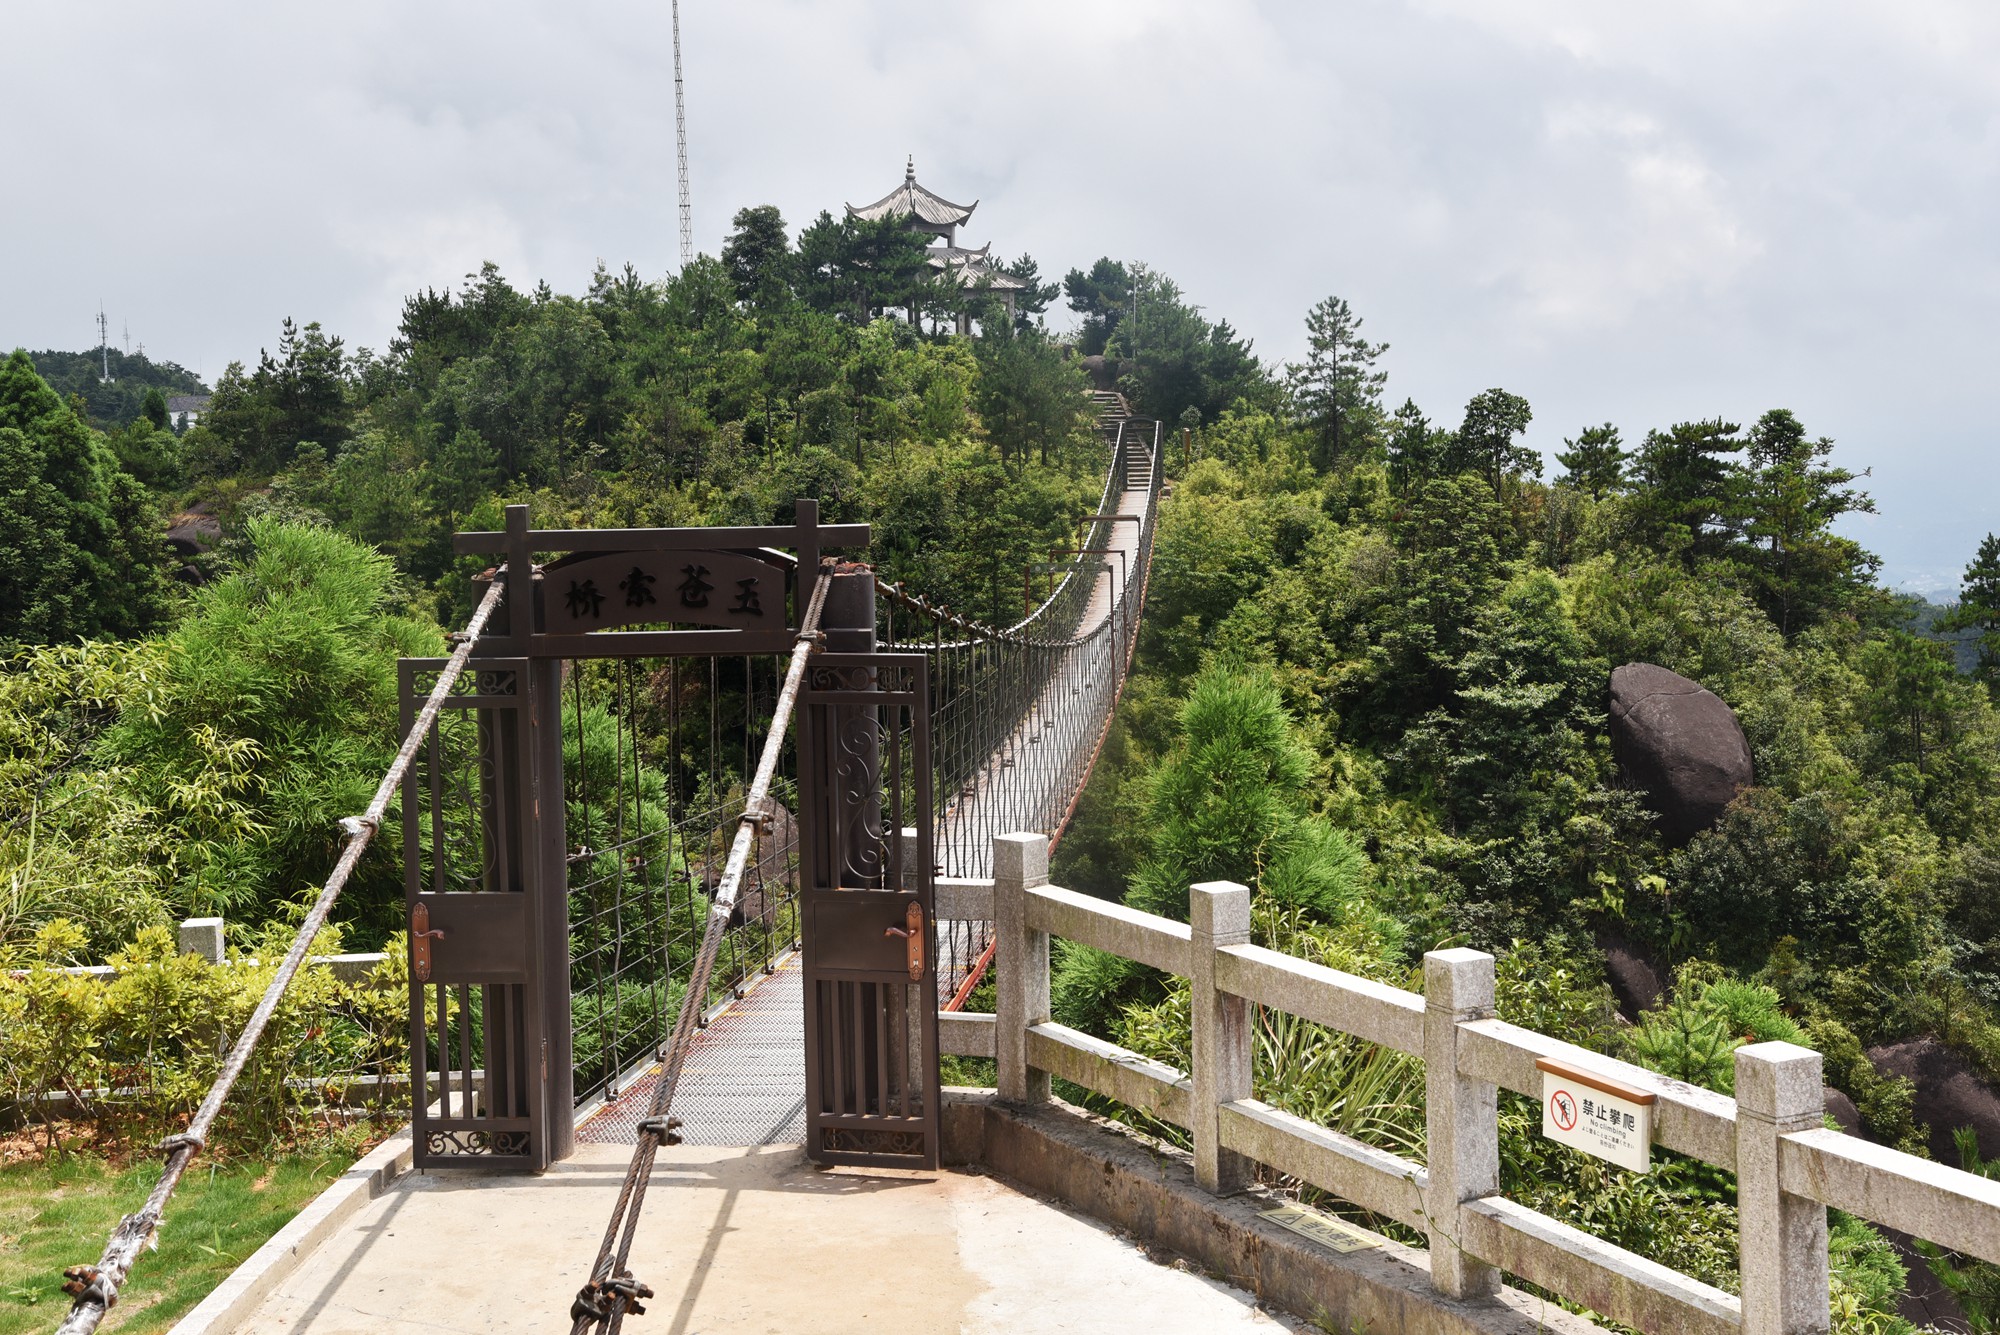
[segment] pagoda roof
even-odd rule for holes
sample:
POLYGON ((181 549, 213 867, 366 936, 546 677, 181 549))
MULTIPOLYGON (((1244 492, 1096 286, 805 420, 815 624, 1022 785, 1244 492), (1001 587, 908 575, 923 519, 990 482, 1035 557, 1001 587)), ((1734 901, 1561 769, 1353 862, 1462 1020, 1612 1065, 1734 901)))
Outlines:
POLYGON ((992 262, 989 244, 976 249, 946 245, 929 247, 925 254, 929 267, 948 272, 956 271, 971 281, 970 285, 1001 291, 1024 290, 1027 285, 1024 281, 1008 273, 992 262))
POLYGON ((921 186, 916 180, 912 156, 906 167, 906 177, 901 185, 878 201, 864 206, 846 205, 848 215, 870 221, 913 215, 922 222, 936 226, 955 226, 968 220, 978 203, 963 205, 951 202, 921 186))

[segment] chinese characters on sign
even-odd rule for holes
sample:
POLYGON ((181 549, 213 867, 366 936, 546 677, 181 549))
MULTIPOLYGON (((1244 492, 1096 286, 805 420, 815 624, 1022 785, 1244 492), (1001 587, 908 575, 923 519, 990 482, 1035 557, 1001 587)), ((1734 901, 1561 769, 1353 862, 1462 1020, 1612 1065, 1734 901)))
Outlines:
POLYGON ((780 568, 740 553, 705 549, 696 551, 631 552, 569 557, 546 568, 550 630, 587 633, 628 625, 671 624, 762 630, 785 622, 787 577, 780 568))
POLYGON ((682 567, 685 578, 679 588, 680 602, 683 607, 694 608, 704 608, 708 606, 708 595, 716 587, 704 578, 709 572, 707 567, 696 563, 690 563, 682 567))
POLYGON ((1636 1172, 1649 1172, 1652 1135, 1652 1112, 1656 1094, 1620 1084, 1613 1079, 1549 1057, 1535 1063, 1543 1076, 1543 1136, 1636 1172))
POLYGON ((627 577, 618 585, 626 594, 625 602, 627 606, 636 607, 655 604, 657 600, 649 587, 656 581, 656 577, 647 573, 639 566, 635 565, 627 577))
POLYGON ((572 618, 596 617, 600 612, 606 597, 596 589, 594 580, 586 579, 581 581, 571 580, 566 598, 566 604, 572 618))

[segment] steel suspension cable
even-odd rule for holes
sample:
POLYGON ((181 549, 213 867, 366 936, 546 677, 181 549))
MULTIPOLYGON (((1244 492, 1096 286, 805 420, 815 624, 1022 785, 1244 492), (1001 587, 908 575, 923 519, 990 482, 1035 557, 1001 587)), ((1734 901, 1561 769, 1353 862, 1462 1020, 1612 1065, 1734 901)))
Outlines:
POLYGON ((653 1293, 629 1272, 629 1255, 659 1147, 679 1142, 669 1110, 704 1008, 710 974, 728 926, 756 834, 768 818, 769 795, 809 657, 824 641, 818 627, 830 584, 828 574, 818 576, 804 615, 728 857, 712 898, 699 951, 693 963, 647 1114, 637 1125, 637 1143, 587 1283, 580 1290, 570 1311, 572 1335, 595 1331, 616 1335, 626 1313, 643 1313, 640 1301, 653 1293))
POLYGON ((362 816, 340 820, 347 841, 331 873, 301 925, 290 948, 185 1131, 167 1138, 159 1146, 167 1153, 160 1177, 140 1211, 123 1217, 110 1236, 97 1266, 75 1266, 65 1271, 65 1289, 74 1299, 56 1335, 90 1335, 114 1304, 138 1254, 160 1227, 166 1206, 189 1164, 206 1143, 211 1127, 333 909, 353 871, 381 825, 389 803, 502 598, 508 582, 496 576, 479 605, 362 816))

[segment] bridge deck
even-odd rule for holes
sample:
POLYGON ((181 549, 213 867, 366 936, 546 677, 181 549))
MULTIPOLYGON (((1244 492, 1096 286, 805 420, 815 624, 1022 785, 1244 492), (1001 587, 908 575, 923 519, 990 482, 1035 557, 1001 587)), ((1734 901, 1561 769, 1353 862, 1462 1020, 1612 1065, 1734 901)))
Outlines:
MULTIPOLYGON (((985 1177, 950 1171, 814 1170, 797 1148, 706 1149, 685 1145, 664 1151, 633 1250, 633 1272, 658 1291, 646 1314, 625 1328, 669 1335, 722 1335, 726 1332, 910 1333, 1131 1332, 1142 1335, 1201 1335, 1310 1329, 1257 1309, 1250 1295, 1183 1270, 1160 1266, 1107 1229, 985 1177)), ((567 1330, 566 1310, 595 1250, 627 1159, 622 1146, 587 1145, 543 1176, 490 1176, 457 1170, 406 1175, 303 1261, 237 1329, 336 1335, 432 1335, 439 1331, 512 1333, 567 1330)))
MULTIPOLYGON (((795 952, 780 962, 774 975, 760 980, 694 1039, 671 1112, 682 1121, 683 1142, 690 1145, 743 1146, 802 1143, 804 1136, 803 996, 800 958, 795 952)), ((657 1064, 613 1098, 585 1116, 577 1128, 579 1142, 630 1145, 636 1140, 635 1124, 649 1109, 659 1074, 657 1064)))
MULTIPOLYGON (((1068 778, 1061 765, 1032 763, 1035 755, 1070 756, 1093 745, 1096 739, 1080 735, 1093 717, 1088 710, 1058 707, 1061 694, 1080 691, 1114 691, 1122 677, 1122 663, 1116 673, 1080 672, 1081 664, 1060 664, 1014 734, 996 750, 967 791, 949 808, 939 842, 947 874, 962 876, 990 875, 991 834, 1036 828, 1068 778)), ((1118 606, 1124 586, 1124 567, 1139 559, 1141 534, 1137 523, 1114 523, 1107 573, 1101 573, 1076 633, 1082 636, 1131 611, 1118 606)), ((1144 514, 1151 500, 1148 488, 1128 489, 1117 498, 1114 514, 1144 514)), ((1080 648, 1067 651, 1072 657, 1088 651, 1080 648)))

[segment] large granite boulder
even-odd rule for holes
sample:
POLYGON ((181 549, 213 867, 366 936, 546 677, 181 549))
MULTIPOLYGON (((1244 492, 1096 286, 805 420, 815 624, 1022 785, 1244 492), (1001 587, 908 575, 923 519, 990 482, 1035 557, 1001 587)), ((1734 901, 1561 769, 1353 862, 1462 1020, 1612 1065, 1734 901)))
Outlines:
POLYGON ((1616 667, 1611 676, 1610 732, 1616 761, 1627 778, 1646 793, 1649 805, 1657 813, 1659 829, 1670 844, 1677 847, 1716 823, 1732 799, 1755 778, 1746 736, 1733 711, 1716 695, 1695 682, 1654 664, 1636 663, 1616 667))
POLYGON ((1931 1154, 1938 1162, 1955 1167, 1960 1163, 1953 1130, 1970 1126, 1976 1137, 1982 1159, 2000 1159, 2000 1095, 1976 1073, 1965 1057, 1929 1035, 1867 1049, 1867 1056, 1879 1073, 1909 1079, 1914 1087, 1913 1115, 1929 1128, 1931 1154))

